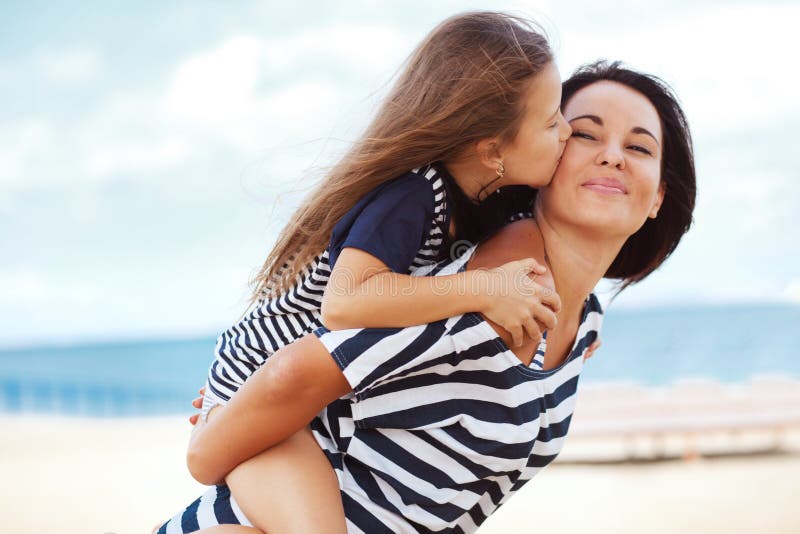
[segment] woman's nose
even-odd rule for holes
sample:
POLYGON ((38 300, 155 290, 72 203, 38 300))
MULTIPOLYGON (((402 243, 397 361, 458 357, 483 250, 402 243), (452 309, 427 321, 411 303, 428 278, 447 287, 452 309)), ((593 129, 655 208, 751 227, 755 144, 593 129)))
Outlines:
POLYGON ((598 154, 596 162, 598 165, 605 166, 612 166, 621 169, 625 169, 625 160, 623 151, 620 148, 610 144, 606 144, 598 154))

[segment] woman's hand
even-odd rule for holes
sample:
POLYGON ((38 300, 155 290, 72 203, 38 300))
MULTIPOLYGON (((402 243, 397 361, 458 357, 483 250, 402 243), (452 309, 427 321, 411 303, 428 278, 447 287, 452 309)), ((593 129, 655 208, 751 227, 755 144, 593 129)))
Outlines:
POLYGON ((598 338, 589 346, 585 352, 583 357, 585 361, 592 357, 595 351, 599 349, 602 344, 601 340, 598 338))
POLYGON ((515 346, 522 346, 526 335, 537 343, 541 340, 543 330, 555 328, 557 321, 556 314, 560 311, 561 305, 560 299, 552 288, 538 283, 532 279, 547 272, 533 257, 509 262, 495 268, 484 270, 481 276, 481 293, 485 295, 485 304, 480 311, 489 319, 510 333, 515 346))
MULTIPOLYGON (((205 394, 205 386, 199 389, 200 397, 194 399, 191 404, 195 408, 199 410, 202 408, 203 399, 205 394)), ((190 416, 189 421, 193 426, 197 423, 199 418, 201 414, 197 413, 190 416)))

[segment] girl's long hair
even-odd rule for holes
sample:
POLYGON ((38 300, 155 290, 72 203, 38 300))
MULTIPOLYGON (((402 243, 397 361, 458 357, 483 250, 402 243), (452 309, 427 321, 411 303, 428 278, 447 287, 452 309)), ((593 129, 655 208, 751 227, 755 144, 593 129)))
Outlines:
POLYGON ((406 65, 366 131, 306 198, 280 233, 276 243, 263 265, 251 280, 252 302, 273 297, 287 290, 301 271, 327 247, 334 225, 363 196, 377 186, 422 165, 457 158, 481 139, 499 137, 502 143, 514 140, 524 111, 525 93, 531 81, 553 58, 548 42, 542 31, 530 21, 506 14, 494 12, 469 12, 447 19, 435 28, 408 58, 406 65))

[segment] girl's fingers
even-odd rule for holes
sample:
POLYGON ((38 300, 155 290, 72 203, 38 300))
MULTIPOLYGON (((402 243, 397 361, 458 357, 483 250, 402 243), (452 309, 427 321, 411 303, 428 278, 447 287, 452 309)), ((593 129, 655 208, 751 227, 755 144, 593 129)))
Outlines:
POLYGON ((534 317, 530 317, 523 325, 527 334, 535 343, 539 343, 541 341, 542 335, 538 325, 534 317))
POLYGON ((546 329, 554 329, 557 325, 557 316, 550 308, 542 304, 535 304, 532 310, 535 320, 544 325, 546 329))
POLYGON ((533 258, 525 258, 519 261, 523 269, 527 272, 533 272, 539 275, 546 273, 546 268, 540 264, 533 258))
POLYGON ((189 417, 189 422, 193 425, 195 425, 197 423, 199 416, 199 414, 195 414, 189 417))
POLYGON ((560 312, 561 308, 561 302, 560 298, 556 292, 546 287, 537 284, 536 294, 540 296, 541 303, 549 307, 556 313, 560 312))
POLYGON ((512 342, 515 347, 520 347, 523 343, 523 329, 520 325, 509 330, 512 337, 512 342))

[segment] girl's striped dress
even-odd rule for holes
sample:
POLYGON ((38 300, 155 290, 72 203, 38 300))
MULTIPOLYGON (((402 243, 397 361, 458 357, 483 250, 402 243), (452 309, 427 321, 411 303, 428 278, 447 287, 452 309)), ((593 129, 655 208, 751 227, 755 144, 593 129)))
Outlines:
MULTIPOLYGON (((239 388, 274 352, 322 326, 320 312, 323 294, 331 272, 331 246, 314 259, 311 264, 297 276, 296 283, 291 289, 275 299, 261 301, 238 322, 219 336, 215 350, 215 359, 209 369, 202 413, 204 420, 213 405, 226 403, 239 388)), ((408 269, 408 275, 420 267, 434 264, 447 257, 449 250, 448 234, 450 219, 445 181, 447 172, 438 166, 430 165, 410 171, 414 176, 405 175, 397 180, 418 180, 423 176, 432 190, 432 198, 412 198, 410 202, 422 204, 430 201, 433 207, 431 221, 426 221, 427 233, 421 248, 417 251, 408 269)), ((389 214, 395 223, 402 222, 402 215, 389 214)), ((399 243, 387 243, 385 247, 397 247, 399 243)))
MULTIPOLYGON (((559 367, 543 371, 540 357, 526 367, 478 313, 469 313, 417 327, 329 331, 322 326, 314 332, 334 357, 354 390, 331 404, 312 421, 313 435, 328 457, 338 478, 349 533, 472 532, 518 489, 554 459, 564 444, 571 418, 585 349, 598 337, 603 311, 593 293, 585 302, 582 318, 572 350, 559 367)), ((224 485, 214 487, 160 530, 163 534, 185 532, 222 522, 249 524, 224 485)), ((473 246, 462 257, 448 264, 418 270, 415 275, 444 275, 462 271, 475 250, 473 246)))

